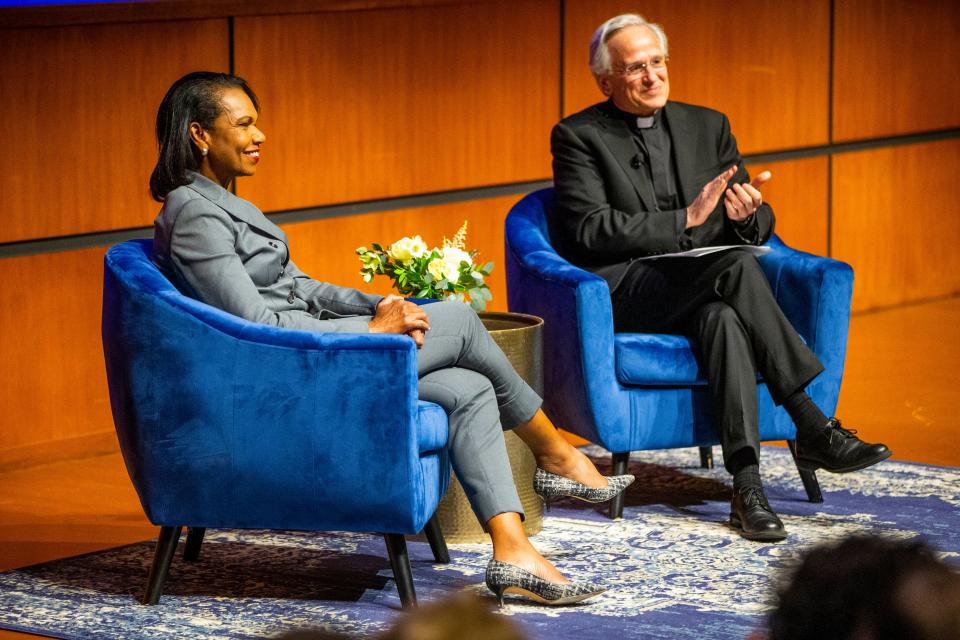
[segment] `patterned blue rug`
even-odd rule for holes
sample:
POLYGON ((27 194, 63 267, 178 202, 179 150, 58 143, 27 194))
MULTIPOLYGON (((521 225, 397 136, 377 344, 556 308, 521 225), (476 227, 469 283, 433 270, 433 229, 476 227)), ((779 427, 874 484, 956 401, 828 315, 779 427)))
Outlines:
MULTIPOLYGON (((538 548, 564 571, 610 585, 607 593, 581 606, 558 608, 511 603, 500 611, 522 625, 530 638, 584 639, 591 638, 744 638, 762 622, 778 573, 804 549, 856 533, 880 533, 899 539, 925 538, 951 562, 960 564, 960 473, 959 469, 891 462, 851 475, 820 474, 825 503, 808 504, 789 454, 783 449, 765 446, 763 468, 769 499, 789 530, 788 540, 774 544, 747 542, 726 525, 730 489, 725 471, 698 469, 696 449, 636 453, 629 469, 639 477, 627 494, 624 520, 613 522, 594 506, 574 501, 560 502, 546 515, 543 532, 532 539, 538 548)), ((299 629, 320 628, 357 636, 376 635, 402 613, 381 537, 350 534, 209 530, 198 563, 175 559, 160 606, 146 607, 137 604, 152 556, 153 541, 0 573, 0 627, 64 638, 266 638, 299 629)), ((481 581, 490 551, 487 545, 452 545, 450 565, 434 565, 427 544, 410 541, 409 546, 416 590, 421 603, 441 600, 458 591, 471 591, 494 602, 481 581)), ((587 449, 602 465, 601 450, 587 449)))

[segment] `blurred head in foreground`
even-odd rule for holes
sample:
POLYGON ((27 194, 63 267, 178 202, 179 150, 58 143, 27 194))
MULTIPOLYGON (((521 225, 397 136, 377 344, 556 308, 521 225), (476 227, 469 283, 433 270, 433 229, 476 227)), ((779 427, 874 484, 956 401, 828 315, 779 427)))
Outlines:
POLYGON ((960 638, 960 574, 938 559, 934 551, 922 542, 900 542, 878 537, 858 536, 849 538, 836 545, 817 548, 808 553, 778 593, 778 602, 769 619, 767 637, 771 640, 817 639, 858 640, 955 640, 960 638))
POLYGON ((393 628, 384 635, 378 636, 379 640, 524 640, 524 636, 515 623, 504 617, 495 613, 472 593, 462 593, 452 598, 420 607, 403 616, 399 617, 393 628))

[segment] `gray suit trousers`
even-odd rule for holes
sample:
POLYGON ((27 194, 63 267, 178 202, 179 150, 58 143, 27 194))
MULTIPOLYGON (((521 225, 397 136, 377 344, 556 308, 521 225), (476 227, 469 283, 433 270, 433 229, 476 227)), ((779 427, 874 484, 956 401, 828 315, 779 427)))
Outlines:
POLYGON ((513 480, 502 431, 513 428, 529 420, 541 406, 542 400, 522 379, 493 340, 473 310, 461 303, 440 302, 424 305, 431 327, 426 334, 423 347, 418 351, 419 394, 421 399, 439 404, 446 411, 449 421, 449 448, 452 466, 481 524, 500 513, 515 512, 525 516, 513 480))

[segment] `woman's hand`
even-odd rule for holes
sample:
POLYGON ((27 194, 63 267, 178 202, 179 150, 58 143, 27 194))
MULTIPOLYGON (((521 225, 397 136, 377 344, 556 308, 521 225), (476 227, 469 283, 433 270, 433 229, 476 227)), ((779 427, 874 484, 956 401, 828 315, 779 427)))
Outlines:
POLYGON ((421 307, 395 295, 388 295, 378 303, 375 316, 369 323, 369 329, 371 333, 388 333, 405 334, 411 337, 419 348, 423 346, 424 332, 429 330, 429 323, 426 315, 421 307))

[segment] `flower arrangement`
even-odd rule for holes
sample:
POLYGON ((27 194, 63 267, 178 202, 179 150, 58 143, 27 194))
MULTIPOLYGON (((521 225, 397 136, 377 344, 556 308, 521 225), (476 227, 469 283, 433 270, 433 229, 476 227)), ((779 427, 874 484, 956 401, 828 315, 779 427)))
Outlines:
POLYGON ((377 275, 385 275, 391 278, 395 287, 400 294, 412 297, 466 301, 477 311, 483 311, 492 295, 484 280, 494 268, 492 261, 480 266, 474 263, 478 253, 475 249, 468 252, 465 248, 467 220, 460 228, 451 240, 444 238, 441 248, 428 249, 426 244, 419 235, 401 238, 385 250, 380 244, 372 244, 372 249, 363 246, 356 249, 361 265, 360 275, 368 284, 377 275))

